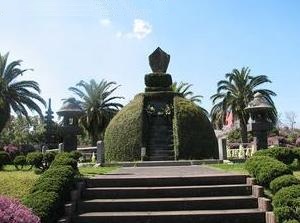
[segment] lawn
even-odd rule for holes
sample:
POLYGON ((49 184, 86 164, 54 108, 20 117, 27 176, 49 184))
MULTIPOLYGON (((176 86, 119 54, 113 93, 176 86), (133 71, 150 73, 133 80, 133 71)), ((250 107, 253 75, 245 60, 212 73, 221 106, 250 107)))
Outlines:
POLYGON ((99 167, 87 166, 85 167, 79 167, 79 170, 81 174, 85 176, 90 177, 97 175, 101 175, 106 174, 114 170, 118 169, 118 167, 117 166, 107 167, 99 167))
POLYGON ((4 170, 0 171, 0 195, 2 195, 12 197, 19 199, 23 198, 23 197, 29 193, 30 189, 31 188, 38 177, 33 171, 29 170, 18 171, 12 166, 6 166, 5 165, 4 170))
POLYGON ((214 168, 223 170, 223 171, 236 173, 243 174, 247 174, 249 173, 245 170, 245 166, 244 163, 233 163, 229 164, 223 163, 225 164, 210 164, 209 166, 214 168))

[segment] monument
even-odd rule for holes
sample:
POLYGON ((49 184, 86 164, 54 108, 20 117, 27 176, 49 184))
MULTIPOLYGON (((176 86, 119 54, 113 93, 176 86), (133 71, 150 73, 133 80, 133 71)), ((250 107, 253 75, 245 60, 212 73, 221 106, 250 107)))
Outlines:
POLYGON ((158 47, 149 57, 149 62, 152 72, 145 75, 145 92, 139 94, 112 119, 106 130, 104 139, 106 158, 109 161, 130 161, 141 160, 141 148, 146 148, 144 160, 167 160, 190 159, 218 159, 218 146, 216 136, 209 120, 200 107, 189 100, 184 98, 178 93, 172 91, 172 78, 170 74, 166 74, 170 59, 170 56, 158 47))
POLYGON ((63 103, 63 105, 57 113, 60 117, 63 117, 62 124, 59 129, 59 134, 63 137, 64 151, 69 152, 77 149, 77 135, 81 135, 81 130, 78 124, 78 120, 79 118, 83 113, 83 111, 81 107, 76 103, 75 99, 73 100, 68 100, 63 103))

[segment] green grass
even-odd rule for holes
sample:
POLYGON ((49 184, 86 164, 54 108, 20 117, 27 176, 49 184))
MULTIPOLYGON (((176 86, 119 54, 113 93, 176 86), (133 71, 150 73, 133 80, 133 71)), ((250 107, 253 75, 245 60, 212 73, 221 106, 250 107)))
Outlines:
POLYGON ((82 175, 86 176, 90 176, 101 175, 106 174, 112 171, 117 169, 119 167, 114 166, 112 167, 79 167, 79 170, 82 175))
POLYGON ((0 171, 0 195, 2 195, 20 199, 27 195, 38 177, 33 171, 29 170, 16 170, 14 166, 10 165, 4 167, 4 170, 0 171))
POLYGON ((244 163, 233 163, 231 164, 210 164, 209 166, 214 168, 224 170, 222 171, 237 173, 244 174, 248 174, 247 169, 246 171, 244 163))

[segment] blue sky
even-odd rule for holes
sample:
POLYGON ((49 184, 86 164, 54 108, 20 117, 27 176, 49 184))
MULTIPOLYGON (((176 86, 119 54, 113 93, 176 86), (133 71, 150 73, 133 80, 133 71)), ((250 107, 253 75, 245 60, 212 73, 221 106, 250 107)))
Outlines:
POLYGON ((34 72, 28 72, 23 78, 37 80, 42 90, 42 96, 46 99, 52 97, 54 111, 61 107, 61 99, 72 95, 67 89, 82 80, 88 81, 93 78, 99 81, 103 79, 112 80, 122 85, 116 93, 126 97, 123 103, 130 101, 135 94, 144 90, 144 74, 151 72, 148 63, 148 56, 158 45, 172 56, 168 72, 172 74, 173 80, 192 83, 194 92, 204 96, 202 106, 209 110, 212 104, 209 98, 216 90, 216 83, 235 67, 250 66, 253 75, 266 74, 274 83, 264 86, 275 91, 278 95, 274 100, 284 119, 284 112, 292 111, 298 114, 297 123, 300 127, 300 108, 298 91, 300 80, 298 65, 300 61, 300 2, 296 0, 280 1, 276 0, 123 0, 0 0, 0 53, 10 52, 10 59, 22 59, 24 67, 34 68, 34 72))

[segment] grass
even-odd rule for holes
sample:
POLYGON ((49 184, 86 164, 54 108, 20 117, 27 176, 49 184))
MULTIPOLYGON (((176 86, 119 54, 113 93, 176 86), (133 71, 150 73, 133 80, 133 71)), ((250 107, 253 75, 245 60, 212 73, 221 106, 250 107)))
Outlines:
POLYGON ((211 164, 208 166, 218 169, 220 169, 226 172, 230 172, 242 174, 248 174, 247 170, 245 170, 245 166, 244 163, 234 163, 228 164, 224 163, 222 164, 211 164))
POLYGON ((90 177, 93 176, 97 175, 101 175, 106 174, 112 171, 117 169, 118 168, 117 166, 107 167, 97 167, 87 166, 85 167, 79 167, 79 170, 82 175, 90 177))
POLYGON ((10 165, 4 167, 4 170, 0 171, 0 195, 8 196, 14 198, 21 199, 26 195, 27 195, 38 177, 33 171, 29 170, 16 170, 14 166, 10 165))

